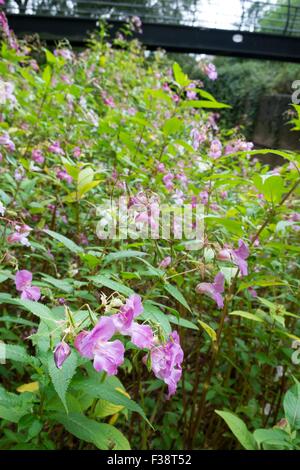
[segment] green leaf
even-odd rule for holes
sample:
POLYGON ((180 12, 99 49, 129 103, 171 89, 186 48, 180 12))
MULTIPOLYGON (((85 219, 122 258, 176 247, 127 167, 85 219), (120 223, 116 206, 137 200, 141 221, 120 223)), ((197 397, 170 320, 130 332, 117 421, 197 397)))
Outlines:
POLYGON ((29 355, 24 347, 18 345, 8 344, 6 342, 4 351, 5 353, 5 359, 13 360, 13 361, 25 363, 30 364, 32 364, 36 359, 32 357, 29 355))
POLYGON ((174 117, 165 121, 163 128, 163 132, 167 135, 173 134, 174 133, 178 133, 179 130, 183 128, 183 121, 175 117, 174 117))
POLYGON ((133 400, 129 398, 123 393, 119 391, 114 387, 108 383, 98 384, 95 380, 91 379, 85 379, 84 381, 77 383, 73 385, 74 389, 78 389, 82 390, 86 394, 90 395, 95 398, 103 399, 117 405, 121 405, 130 410, 136 412, 151 426, 142 408, 133 400))
POLYGON ((191 311, 191 310, 186 300, 179 290, 175 286, 168 283, 167 283, 165 284, 164 285, 164 289, 174 298, 188 310, 191 311))
POLYGON ((285 417, 286 417, 292 429, 300 430, 300 384, 297 380, 295 384, 291 389, 287 391, 284 398, 283 405, 285 413, 285 417))
POLYGON ((49 375, 50 375, 53 385, 65 408, 67 413, 68 411, 66 399, 66 393, 68 389, 71 380, 75 373, 77 365, 77 359, 76 352, 72 351, 71 355, 67 358, 60 369, 56 367, 53 354, 49 355, 48 364, 49 375))
POLYGON ((198 320, 198 321, 201 326, 209 336, 212 340, 212 341, 216 341, 217 338, 215 330, 214 330, 206 323, 200 320, 198 320))
POLYGON ((179 64, 178 63, 174 63, 173 67, 173 71, 175 80, 180 87, 185 87, 189 85, 190 81, 188 77, 182 70, 179 64))
POLYGON ((196 330, 200 330, 199 329, 195 324, 190 321, 186 319, 181 317, 177 317, 174 315, 167 315, 167 318, 169 322, 185 328, 196 330))
POLYGON ((160 310, 157 306, 153 304, 149 301, 146 301, 143 303, 144 309, 143 313, 138 317, 142 320, 149 320, 153 322, 158 324, 161 327, 167 337, 172 332, 171 327, 169 322, 168 315, 167 315, 160 310))
POLYGON ((258 175, 254 175, 253 181, 257 189, 265 196, 266 200, 275 203, 280 201, 283 194, 285 190, 282 177, 277 175, 262 175, 264 176, 258 175))
POLYGON ((251 320, 258 322, 263 322, 263 319, 254 314, 250 313, 251 312, 238 311, 234 311, 230 313, 229 314, 229 315, 238 316, 251 320))
POLYGON ((4 388, 0 387, 0 418, 4 419, 8 421, 16 423, 25 415, 29 413, 32 407, 32 403, 33 397, 26 393, 19 395, 7 392, 4 388))
POLYGON ((103 265, 107 265, 111 262, 127 258, 138 258, 143 257, 148 255, 147 253, 133 250, 122 250, 120 251, 111 253, 106 256, 105 256, 103 265))
POLYGON ((90 280, 95 284, 98 285, 102 285, 114 291, 119 292, 124 295, 127 296, 134 294, 134 291, 128 287, 118 282, 114 281, 107 277, 103 275, 98 275, 94 276, 91 276, 87 278, 90 280))
POLYGON ((61 243, 72 252, 78 254, 84 251, 83 250, 83 249, 71 240, 68 238, 58 233, 51 230, 48 230, 44 229, 44 232, 61 243))
POLYGON ((130 445, 124 435, 114 427, 108 424, 99 423, 79 413, 70 413, 67 415, 60 413, 54 414, 54 419, 63 424, 66 430, 81 440, 94 444, 98 448, 102 450, 130 450, 130 445))
POLYGON ((218 102, 219 101, 201 100, 188 100, 190 101, 186 101, 183 103, 183 107, 203 108, 216 109, 226 108, 230 108, 230 106, 226 104, 218 102))
POLYGON ((280 429, 258 429, 254 431, 253 435, 255 439, 259 446, 262 444, 265 444, 273 446, 278 447, 278 449, 281 449, 285 447, 289 447, 289 445, 286 441, 288 440, 288 435, 284 430, 280 429))
POLYGON ((230 412, 218 410, 214 410, 226 423, 232 432, 244 448, 248 450, 256 450, 257 446, 256 442, 252 434, 250 433, 245 424, 241 419, 234 414, 230 412))

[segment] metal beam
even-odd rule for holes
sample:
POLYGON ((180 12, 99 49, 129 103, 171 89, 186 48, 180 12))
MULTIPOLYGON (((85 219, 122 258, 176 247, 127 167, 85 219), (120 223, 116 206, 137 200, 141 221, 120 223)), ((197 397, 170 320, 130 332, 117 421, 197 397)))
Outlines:
MULTIPOLYGON (((203 53, 215 55, 223 55, 236 56, 248 58, 265 59, 294 62, 300 62, 300 38, 258 33, 213 29, 206 29, 181 25, 176 25, 153 23, 143 23, 143 33, 136 35, 147 48, 151 49, 162 48, 168 51, 188 53, 203 53)), ((97 28, 97 19, 50 16, 26 15, 8 15, 9 24, 18 36, 37 33, 44 39, 51 42, 66 38, 76 46, 83 46, 89 33, 97 28)), ((111 34, 113 37, 123 23, 120 21, 109 21, 111 34)))

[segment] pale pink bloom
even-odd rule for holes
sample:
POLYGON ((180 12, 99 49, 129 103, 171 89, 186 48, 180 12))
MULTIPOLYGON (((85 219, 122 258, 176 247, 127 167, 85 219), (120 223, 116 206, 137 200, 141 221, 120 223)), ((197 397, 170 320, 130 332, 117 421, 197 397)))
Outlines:
POLYGON ((196 88, 196 84, 194 83, 190 83, 188 86, 187 93, 186 91, 187 98, 191 100, 195 100, 197 97, 197 92, 192 89, 196 88))
POLYGON ((56 174, 57 178, 61 180, 63 180, 70 184, 73 180, 72 176, 67 173, 65 169, 61 170, 58 170, 56 174))
POLYGON ((214 279, 214 283, 201 283, 196 286, 196 292, 203 294, 206 294, 214 300, 217 304, 218 308, 223 308, 224 304, 224 301, 222 295, 221 295, 224 291, 224 277, 223 273, 219 272, 214 279))
POLYGON ((60 56, 67 60, 72 60, 73 58, 73 53, 68 49, 58 49, 54 50, 54 56, 60 56))
POLYGON ((228 196, 228 192, 229 191, 225 190, 220 192, 220 196, 223 200, 227 198, 228 196))
POLYGON ((209 156, 213 158, 214 159, 219 158, 222 154, 222 146, 221 142, 217 139, 214 139, 211 143, 209 154, 209 156))
POLYGON ((173 186, 172 180, 174 179, 174 175, 172 173, 168 173, 163 177, 163 181, 167 190, 169 191, 173 189, 174 185, 173 186))
POLYGON ((199 194, 201 202, 203 205, 207 205, 208 204, 209 194, 205 189, 203 192, 202 190, 199 194))
POLYGON ((75 346, 81 356, 91 359, 93 359, 93 367, 99 372, 104 371, 109 375, 113 375, 117 374, 118 367, 124 362, 124 355, 125 349, 120 340, 110 341, 115 332, 115 328, 114 323, 111 317, 101 317, 98 323, 90 332, 83 331, 75 338, 75 346))
POLYGON ((183 205, 184 203, 185 196, 183 192, 180 190, 176 189, 175 194, 172 195, 172 199, 173 199, 176 205, 183 205))
POLYGON ((38 301, 41 295, 40 290, 38 287, 34 286, 31 285, 32 279, 32 273, 29 271, 25 270, 21 270, 16 273, 15 280, 16 289, 20 292, 21 292, 21 299, 26 300, 38 301))
POLYGON ((206 135, 202 132, 201 132, 196 128, 192 128, 190 134, 190 135, 193 140, 193 146, 194 150, 198 150, 199 148, 201 143, 205 142, 206 138, 206 135))
POLYGON ((173 94, 171 98, 172 98, 172 100, 176 103, 178 103, 180 100, 179 96, 177 94, 173 94))
POLYGON ((168 267, 171 263, 172 262, 172 258, 169 256, 166 257, 159 263, 159 267, 164 269, 168 267))
POLYGON ((11 233, 7 238, 8 243, 12 244, 15 243, 20 243, 25 246, 30 246, 30 243, 28 239, 29 234, 32 229, 31 229, 28 225, 24 224, 22 226, 16 225, 15 228, 15 232, 11 233))
POLYGON ((248 247, 241 238, 238 243, 239 247, 237 249, 233 249, 227 248, 223 249, 218 253, 217 258, 224 261, 230 261, 237 265, 239 269, 242 276, 246 276, 248 273, 248 265, 246 260, 249 256, 249 251, 248 247))
POLYGON ((54 141, 48 148, 49 152, 60 155, 64 155, 64 152, 60 145, 61 144, 57 141, 54 141))
POLYGON ((80 147, 76 146, 73 150, 73 156, 76 158, 80 158, 81 154, 81 150, 80 147))
POLYGON ((33 149, 31 154, 32 158, 33 161, 39 164, 43 164, 45 159, 43 155, 41 150, 39 149, 33 149))
POLYGON ((23 167, 21 166, 20 166, 15 170, 14 174, 14 178, 15 176, 16 181, 20 181, 24 178, 25 174, 25 171, 23 167))
POLYGON ((164 163, 161 163, 161 162, 157 164, 156 168, 159 173, 164 173, 165 171, 165 167, 164 163))
POLYGON ((208 78, 212 80, 216 80, 218 78, 218 74, 215 65, 211 63, 207 64, 205 64, 204 68, 204 72, 208 77, 208 78))
POLYGON ((0 136, 0 145, 2 145, 6 150, 11 152, 15 151, 15 145, 13 141, 11 139, 8 133, 6 132, 0 136))

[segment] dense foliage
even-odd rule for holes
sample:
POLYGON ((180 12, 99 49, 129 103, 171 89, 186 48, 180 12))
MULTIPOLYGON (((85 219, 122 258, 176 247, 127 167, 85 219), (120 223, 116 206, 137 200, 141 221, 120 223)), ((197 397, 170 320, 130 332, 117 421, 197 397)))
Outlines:
MULTIPOLYGON (((287 163, 272 171, 255 160, 253 146, 234 131, 224 130, 214 114, 225 108, 201 87, 201 83, 193 82, 160 51, 149 57, 137 41, 124 40, 132 25, 118 36, 112 48, 103 29, 91 40, 88 48, 78 54, 62 43, 52 52, 33 42, 17 43, 1 16, 6 41, 1 44, 0 81, 0 142, 1 318, 0 448, 5 449, 117 449, 140 448, 162 449, 205 448, 211 449, 262 448, 300 448, 300 386, 298 380, 300 356, 299 287, 299 154, 277 151, 287 163), (106 201, 114 200, 127 195, 132 221, 141 228, 157 228, 153 212, 156 201, 179 208, 185 204, 203 207, 204 235, 200 245, 180 237, 135 238, 132 234, 118 239, 105 238, 105 231, 116 215, 106 201)), ((213 65, 202 67, 211 79, 217 78, 213 65)), ((166 213, 159 224, 165 225, 166 213)))

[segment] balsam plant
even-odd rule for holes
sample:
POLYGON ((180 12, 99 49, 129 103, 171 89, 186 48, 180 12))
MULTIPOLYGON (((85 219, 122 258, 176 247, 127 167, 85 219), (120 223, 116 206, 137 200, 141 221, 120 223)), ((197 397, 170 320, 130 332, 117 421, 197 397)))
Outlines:
MULTIPOLYGON (((122 29, 112 44, 102 27, 83 51, 73 51, 68 43, 61 42, 51 51, 36 40, 17 41, 1 13, 2 35, 0 70, 0 133, 1 327, 0 448, 5 449, 130 449, 234 448, 238 445, 214 410, 226 409, 244 416, 248 426, 259 428, 275 424, 283 417, 281 407, 285 392, 300 372, 296 354, 300 339, 299 308, 299 153, 275 150, 283 159, 282 166, 272 169, 259 163, 252 145, 236 130, 223 129, 220 114, 225 106, 204 90, 200 82, 193 82, 161 50, 149 55, 138 42, 127 37, 137 20, 122 29), (172 236, 137 239, 132 233, 118 239, 108 238, 108 229, 115 216, 112 207, 106 203, 126 196, 132 220, 140 228, 158 229, 156 218, 157 202, 178 207, 187 204, 203 206, 204 231, 202 244, 172 236)), ((217 79, 216 69, 207 63, 202 69, 213 80, 217 79)), ((289 421, 287 442, 296 448, 298 440, 288 440, 296 428, 289 421)), ((259 437, 258 445, 265 448, 259 437)))

